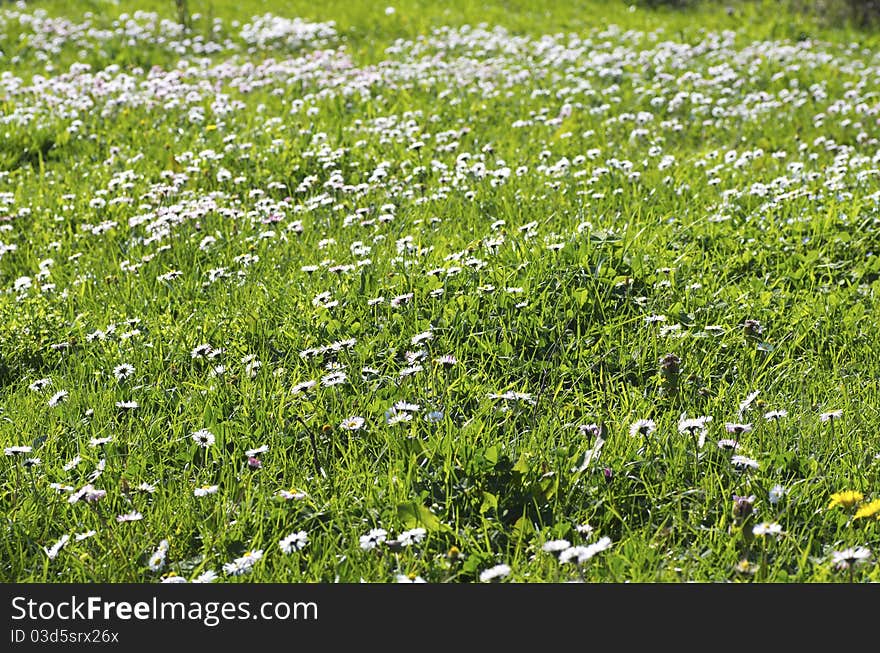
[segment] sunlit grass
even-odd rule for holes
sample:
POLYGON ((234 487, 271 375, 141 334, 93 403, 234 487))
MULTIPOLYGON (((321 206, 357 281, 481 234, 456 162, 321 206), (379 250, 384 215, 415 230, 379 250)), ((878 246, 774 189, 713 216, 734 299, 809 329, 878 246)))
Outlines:
POLYGON ((857 582, 877 579, 878 336, 878 66, 870 34, 834 29, 751 2, 658 13, 620 3, 394 3, 191 3, 192 33, 177 30, 174 3, 39 2, 0 10, 0 367, 1 579, 18 582, 217 580, 228 582, 565 582, 857 582), (268 12, 291 22, 254 21, 268 12))

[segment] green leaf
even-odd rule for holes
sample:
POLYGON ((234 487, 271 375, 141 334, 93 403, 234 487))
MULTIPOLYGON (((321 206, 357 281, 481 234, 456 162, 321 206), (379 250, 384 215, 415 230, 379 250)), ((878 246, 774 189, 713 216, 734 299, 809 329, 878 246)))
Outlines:
POLYGON ((480 514, 485 514, 488 510, 493 509, 497 510, 498 506, 498 500, 497 496, 489 492, 483 491, 483 500, 480 509, 480 514))
POLYGON ((580 289, 576 289, 573 293, 575 299, 579 308, 582 308, 586 304, 589 299, 591 294, 591 290, 587 288, 582 288, 580 289))
POLYGON ((512 531, 515 539, 525 539, 531 536, 535 531, 534 527, 530 520, 523 515, 514 523, 512 531))
POLYGON ((556 474, 543 476, 538 485, 541 492, 545 499, 550 500, 557 492, 559 484, 559 480, 556 474))
POLYGON ((215 413, 211 404, 207 404, 203 412, 203 423, 205 428, 215 427, 216 423, 215 413))
POLYGON ((397 512, 399 520, 408 528, 412 528, 421 526, 430 531, 444 530, 444 526, 436 516, 427 507, 415 502, 408 502, 397 506, 397 512))
POLYGON ((474 419, 464 425, 461 431, 462 436, 471 437, 471 435, 474 439, 481 434, 484 428, 483 422, 478 419, 474 419))
POLYGON ((518 460, 512 468, 512 471, 517 472, 524 476, 528 474, 530 470, 530 465, 529 467, 528 461, 529 455, 524 451, 520 456, 518 460))
POLYGON ((483 567, 483 557, 477 554, 478 555, 471 555, 466 558, 462 565, 462 571, 468 573, 475 573, 483 567))

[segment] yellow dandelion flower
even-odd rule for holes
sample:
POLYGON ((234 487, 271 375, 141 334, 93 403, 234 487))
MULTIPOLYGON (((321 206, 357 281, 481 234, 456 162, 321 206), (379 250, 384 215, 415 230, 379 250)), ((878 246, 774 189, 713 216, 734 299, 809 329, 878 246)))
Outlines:
POLYGON ((880 518, 880 499, 876 499, 859 507, 853 518, 858 520, 859 518, 876 516, 876 517, 880 518))
POLYGON ((828 507, 829 509, 839 506, 849 508, 860 502, 865 496, 860 492, 852 490, 847 490, 835 493, 831 495, 831 501, 828 507))

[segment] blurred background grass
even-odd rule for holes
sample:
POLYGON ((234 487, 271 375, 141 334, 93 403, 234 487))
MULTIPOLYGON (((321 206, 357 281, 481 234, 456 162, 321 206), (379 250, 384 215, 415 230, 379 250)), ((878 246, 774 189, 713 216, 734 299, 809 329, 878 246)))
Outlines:
POLYGON ((123 12, 152 11, 169 18, 193 15, 245 19, 259 13, 270 13, 313 20, 335 20, 341 30, 357 32, 357 26, 371 25, 370 35, 381 38, 393 34, 372 34, 373 29, 394 30, 394 37, 410 38, 438 24, 475 24, 486 22, 524 33, 544 33, 594 27, 612 23, 631 29, 652 29, 658 25, 671 30, 682 30, 697 27, 708 29, 745 29, 755 38, 816 38, 819 33, 832 40, 854 37, 875 40, 880 30, 880 0, 568 0, 564 2, 540 0, 374 0, 190 0, 89 0, 73 3, 62 0, 37 0, 25 3, 31 8, 42 7, 52 14, 73 18, 86 12, 116 15, 123 12), (389 6, 396 10, 396 21, 378 20, 389 6))

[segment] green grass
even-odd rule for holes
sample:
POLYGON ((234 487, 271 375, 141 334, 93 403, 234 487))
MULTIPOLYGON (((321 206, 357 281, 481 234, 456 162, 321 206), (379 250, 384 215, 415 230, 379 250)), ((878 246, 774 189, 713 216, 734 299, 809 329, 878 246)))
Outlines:
POLYGON ((681 13, 613 2, 395 2, 393 15, 380 2, 192 3, 193 32, 176 34, 173 3, 38 2, 0 12, 0 286, 0 443, 33 449, 0 458, 0 579, 9 582, 156 582, 171 574, 190 579, 210 570, 227 582, 394 582, 401 573, 433 582, 477 582, 482 571, 504 563, 513 582, 858 582, 879 580, 875 563, 838 566, 833 554, 855 546, 878 552, 878 518, 855 513, 879 498, 878 172, 876 36, 775 9, 773 3, 702 4, 681 13), (247 42, 241 27, 270 9, 274 15, 333 24, 299 41, 247 42), (551 540, 589 544, 611 541, 579 566, 541 548, 551 540), (264 553, 247 574, 225 574, 224 565, 254 549, 264 553), (704 442, 679 430, 680 417, 708 416, 704 442), (283 553, 278 541, 301 530, 309 536, 303 550, 283 553), (388 423, 399 401, 417 404, 410 421, 388 423), (359 540, 375 527, 387 530, 387 541, 367 550, 359 540), (107 493, 93 502, 68 500, 87 483, 107 493), (139 8, 172 22, 123 24, 139 8), (409 545, 388 543, 412 528, 424 528, 424 539, 409 545), (645 437, 629 435, 632 423, 651 418, 657 429, 645 437), (855 505, 831 505, 833 493, 859 491, 855 505), (202 428, 217 438, 203 449, 190 436, 202 428), (761 522, 780 525, 780 536, 753 534, 761 522), (753 498, 749 515, 736 510, 734 496, 753 498), (149 564, 162 539, 168 547, 161 565, 149 564), (254 470, 245 452, 266 446, 254 470), (726 423, 752 425, 739 436, 726 432, 726 423), (351 416, 363 417, 362 429, 341 428, 351 416), (122 363, 135 369, 127 379, 113 376, 122 363), (735 453, 717 444, 737 437, 735 453), (134 510, 142 520, 117 522, 134 510))

